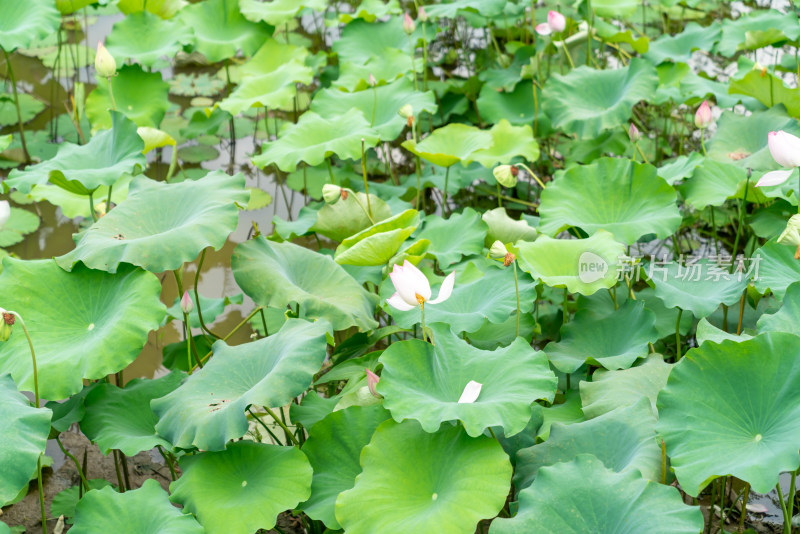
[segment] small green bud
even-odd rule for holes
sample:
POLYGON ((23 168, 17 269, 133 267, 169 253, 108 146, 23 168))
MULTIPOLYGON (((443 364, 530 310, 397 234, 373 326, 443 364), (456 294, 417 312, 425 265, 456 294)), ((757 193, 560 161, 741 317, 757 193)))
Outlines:
POLYGON ((497 240, 491 246, 489 254, 492 259, 504 259, 508 252, 506 247, 501 241, 497 240))
POLYGON ((327 204, 335 204, 342 196, 343 191, 341 187, 333 184, 325 184, 322 189, 323 198, 327 204))
POLYGON ((512 165, 499 165, 493 169, 493 174, 498 183, 505 187, 514 187, 517 182, 518 169, 512 165))

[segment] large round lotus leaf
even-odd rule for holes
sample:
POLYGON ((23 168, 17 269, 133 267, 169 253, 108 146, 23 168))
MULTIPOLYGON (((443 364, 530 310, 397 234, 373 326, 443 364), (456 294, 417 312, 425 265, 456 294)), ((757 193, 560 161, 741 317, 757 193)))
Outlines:
POLYGON ((620 17, 627 18, 634 14, 640 5, 637 0, 594 0, 591 7, 594 13, 601 17, 620 17))
MULTIPOLYGON (((527 79, 516 84, 512 92, 500 91, 488 84, 484 84, 476 103, 480 111, 482 119, 493 123, 498 123, 503 120, 507 120, 512 124, 521 126, 532 123, 535 117, 535 107, 533 98, 532 83, 527 79)), ((540 110, 539 124, 542 124, 542 119, 547 119, 540 110)))
POLYGON ((301 315, 312 319, 323 318, 330 322, 335 330, 343 330, 355 325, 363 331, 378 327, 373 315, 377 300, 375 296, 365 290, 340 266, 329 257, 289 242, 275 243, 260 237, 238 245, 234 251, 231 262, 234 278, 243 291, 258 304, 284 309, 290 303, 299 303, 301 315))
POLYGON ((74 525, 69 532, 76 534, 94 534, 98 532, 112 532, 116 534, 203 534, 204 530, 192 515, 184 514, 170 503, 167 494, 155 479, 147 479, 139 489, 118 494, 111 486, 88 492, 77 505, 74 525))
POLYGON ((800 135, 800 124, 794 119, 788 116, 783 105, 777 105, 765 111, 756 111, 747 116, 727 111, 723 112, 717 123, 718 129, 708 146, 708 157, 717 161, 733 163, 743 168, 751 168, 755 171, 768 171, 776 169, 776 165, 769 151, 767 143, 769 131, 783 130, 795 135, 800 135))
POLYGON ((145 177, 138 177, 131 184, 128 198, 89 228, 86 232, 77 235, 75 250, 56 259, 62 268, 69 270, 79 261, 92 268, 115 273, 121 263, 131 263, 152 272, 159 272, 178 269, 184 262, 194 260, 202 250, 209 246, 217 250, 223 246, 228 236, 238 225, 238 209, 235 203, 246 204, 249 194, 244 188, 244 177, 240 174, 230 176, 221 171, 213 171, 204 178, 176 183, 157 182, 145 177))
MULTIPOLYGON (((165 306, 160 302, 161 284, 154 275, 128 265, 123 266, 116 275, 79 266, 68 274, 52 260, 23 261, 8 257, 3 260, 3 271, 0 277, 0 293, 5 307, 20 314, 25 321, 36 352, 39 392, 42 397, 51 400, 64 399, 82 390, 82 379, 99 379, 123 369, 135 359, 146 342, 149 332, 158 328, 165 313, 165 306)), ((11 338, 0 346, 0 371, 10 372, 22 389, 33 391, 33 375, 28 343, 21 327, 15 327, 11 338)))
POLYGON ((731 475, 750 483, 754 491, 766 494, 777 484, 780 473, 797 469, 800 459, 796 439, 800 426, 800 337, 783 333, 767 333, 742 342, 705 343, 701 347, 691 350, 674 366, 667 383, 658 398, 659 421, 657 430, 663 437, 674 470, 683 490, 695 496, 716 476, 731 475))
POLYGON ((633 58, 628 66, 617 69, 598 70, 584 66, 578 67, 566 75, 553 74, 543 91, 542 106, 552 122, 552 126, 583 139, 597 137, 603 130, 621 127, 630 119, 633 106, 641 100, 649 100, 654 96, 658 81, 657 73, 652 64, 643 59, 633 58))
MULTIPOLYGON (((160 72, 146 72, 138 65, 123 65, 117 70, 117 75, 111 78, 112 89, 116 108, 138 126, 158 128, 170 104, 168 98, 169 84, 163 80, 160 72)), ((86 114, 92 125, 93 130, 112 127, 112 116, 110 111, 113 107, 108 90, 108 82, 106 78, 98 77, 97 86, 86 98, 86 114)))
POLYGON ((419 214, 417 210, 411 209, 377 223, 362 231, 343 240, 336 250, 334 258, 337 263, 344 265, 373 266, 384 265, 395 255, 402 244, 414 231, 419 223, 419 214))
POLYGON ((708 160, 696 168, 691 178, 683 183, 679 190, 687 203, 700 211, 708 206, 722 206, 727 199, 735 195, 741 186, 747 179, 747 171, 730 163, 708 160))
POLYGON ((127 383, 123 389, 108 383, 101 383, 88 394, 85 401, 86 412, 81 422, 81 430, 92 442, 96 443, 102 452, 107 455, 113 449, 121 450, 126 456, 133 456, 142 451, 146 451, 158 446, 171 448, 171 444, 155 433, 157 418, 150 408, 150 401, 166 395, 178 387, 185 375, 179 372, 174 372, 157 380, 137 378, 127 383))
POLYGON ((170 19, 181 9, 187 4, 186 0, 120 0, 117 4, 118 9, 123 13, 127 15, 145 10, 158 16, 164 19, 170 19))
POLYGON ((588 418, 594 418, 620 407, 634 404, 643 398, 648 398, 653 412, 656 412, 656 400, 661 389, 665 386, 673 365, 665 363, 662 355, 653 353, 642 364, 628 369, 615 371, 597 370, 592 376, 592 382, 582 382, 580 386, 580 392, 584 415, 588 418))
POLYGON ((601 460, 584 453, 572 461, 542 468, 533 484, 521 492, 519 498, 519 510, 516 516, 508 519, 500 518, 492 522, 489 534, 547 534, 555 532, 564 534, 605 533, 624 534, 640 534, 646 532, 657 532, 661 534, 696 534, 703 529, 704 521, 700 508, 685 506, 677 489, 646 480, 635 470, 618 473, 606 467, 601 460))
POLYGON ((473 126, 457 123, 452 123, 434 130, 431 134, 415 144, 413 140, 404 141, 402 146, 414 154, 436 165, 448 167, 460 161, 465 164, 475 151, 492 147, 493 137, 490 132, 481 130, 473 126))
POLYGON ((344 115, 331 119, 324 118, 312 112, 304 112, 297 123, 291 126, 276 140, 264 144, 261 154, 253 157, 253 163, 262 168, 274 164, 284 172, 294 172, 301 160, 311 166, 318 165, 334 154, 341 159, 361 159, 361 143, 363 138, 366 148, 374 147, 378 142, 377 132, 370 127, 368 121, 358 109, 352 109, 344 115))
POLYGON ((675 63, 680 62, 689 62, 695 50, 709 51, 719 38, 721 30, 720 25, 716 22, 706 28, 694 22, 689 22, 681 33, 674 35, 665 34, 649 44, 649 50, 642 56, 657 65, 666 61, 675 63))
POLYGON ((747 71, 741 78, 731 79, 729 87, 729 93, 737 95, 746 95, 752 97, 762 104, 768 107, 780 104, 786 107, 788 113, 795 118, 800 114, 800 105, 798 101, 800 90, 796 87, 789 87, 779 78, 772 74, 763 73, 761 69, 753 65, 752 69, 747 71))
POLYGON ((240 0, 239 5, 242 14, 249 20, 256 22, 265 22, 276 27, 281 26, 293 19, 302 9, 306 8, 318 11, 324 11, 327 6, 326 0, 275 0, 271 2, 261 2, 257 0, 240 0))
MULTIPOLYGON (((45 107, 44 103, 31 95, 24 93, 19 93, 18 98, 20 109, 20 113, 23 123, 27 123, 42 111, 45 107)), ((16 125, 19 120, 13 94, 5 93, 0 93, 0 125, 5 126, 16 125)))
POLYGON ((451 265, 461 260, 462 256, 480 254, 483 250, 487 227, 477 212, 470 208, 465 208, 462 212, 453 214, 447 219, 433 215, 426 217, 423 229, 414 236, 418 239, 426 239, 431 242, 426 252, 435 257, 441 269, 446 269, 451 265))
POLYGON ((123 173, 132 174, 145 167, 147 161, 142 153, 144 143, 137 133, 137 125, 118 112, 111 112, 112 125, 111 129, 102 131, 93 136, 88 143, 81 145, 64 142, 54 157, 21 170, 16 169, 12 170, 5 184, 24 193, 29 193, 34 185, 44 185, 51 179, 61 182, 76 182, 88 190, 93 190, 103 185, 113 185, 123 173))
POLYGON ((311 384, 314 373, 318 372, 326 355, 326 332, 328 325, 323 321, 311 323, 298 319, 288 319, 278 332, 260 340, 232 347, 219 340, 213 346, 214 355, 204 367, 193 374, 177 389, 165 396, 151 401, 151 407, 159 418, 156 430, 176 447, 187 449, 193 447, 213 451, 224 450, 228 440, 241 438, 248 431, 248 422, 245 413, 246 408, 252 404, 270 407, 283 406, 302 393, 311 384))
POLYGON ((557 369, 566 373, 573 373, 586 362, 612 370, 629 368, 638 358, 646 356, 649 348, 648 344, 658 339, 658 333, 655 327, 655 316, 652 311, 645 309, 644 302, 631 300, 609 315, 600 317, 590 312, 578 312, 573 321, 561 328, 561 338, 559 342, 546 344, 545 351, 548 358, 557 369))
POLYGON ((695 317, 700 318, 710 315, 722 304, 731 305, 739 301, 743 291, 748 284, 749 276, 744 273, 729 274, 727 267, 718 265, 705 259, 702 259, 684 266, 675 261, 653 263, 646 269, 651 280, 655 285, 655 295, 669 308, 679 307, 686 311, 691 311, 695 317))
POLYGON ((551 287, 566 287, 569 292, 590 295, 601 289, 612 288, 617 282, 617 270, 620 259, 625 253, 625 246, 615 240, 611 233, 599 229, 595 234, 586 239, 555 239, 542 235, 533 242, 518 242, 521 268, 551 287))
POLYGON ((392 17, 384 22, 369 23, 363 20, 355 20, 345 26, 342 30, 340 38, 333 43, 332 50, 338 54, 340 64, 348 62, 364 64, 379 56, 384 55, 391 49, 403 51, 408 55, 409 47, 409 36, 404 32, 401 17, 392 17))
MULTIPOLYGON (((494 324, 504 323, 511 313, 516 311, 516 296, 513 273, 510 268, 490 266, 482 276, 479 271, 475 276, 467 277, 468 281, 460 281, 459 275, 456 276, 455 285, 450 298, 443 302, 425 306, 426 324, 440 322, 448 324, 456 332, 474 332, 480 329, 486 320, 494 324)), ((519 292, 521 310, 531 310, 536 295, 535 286, 529 278, 523 275, 519 279, 519 292)), ((397 325, 408 329, 420 322, 420 310, 416 308, 409 311, 402 311, 391 308, 391 314, 397 325)), ((389 297, 394 290, 391 282, 387 280, 382 287, 382 296, 389 297)), ((434 289, 432 294, 437 295, 439 290, 434 289)))
POLYGON ((552 183, 542 192, 539 211, 541 218, 539 231, 553 235, 571 226, 579 227, 591 235, 601 228, 611 232, 617 240, 629 245, 635 243, 642 235, 655 234, 658 239, 666 239, 679 228, 682 220, 676 201, 677 196, 673 188, 657 175, 656 167, 646 164, 639 164, 623 158, 602 158, 591 164, 573 167, 552 183))
POLYGON ((182 49, 182 45, 192 43, 192 30, 177 20, 171 21, 162 19, 148 11, 143 11, 136 13, 132 13, 114 25, 111 32, 107 37, 106 48, 115 58, 120 65, 130 58, 145 66, 152 67, 163 57, 171 58, 182 49))
MULTIPOLYGON (((348 198, 332 204, 325 204, 321 206, 316 214, 309 213, 309 221, 313 214, 315 219, 309 229, 333 240, 342 242, 347 238, 367 229, 373 225, 364 208, 368 206, 366 194, 359 192, 348 194, 348 198)), ((371 193, 368 198, 373 220, 377 223, 385 220, 392 216, 391 208, 382 199, 371 193)))
POLYGON ((532 129, 528 124, 518 127, 512 126, 506 119, 502 119, 489 130, 493 138, 493 143, 490 148, 477 150, 467 160, 476 161, 488 169, 498 164, 510 164, 513 158, 520 156, 527 161, 532 162, 539 158, 539 147, 534 139, 532 129))
POLYGON ((423 92, 415 91, 411 81, 405 77, 388 84, 351 93, 346 93, 336 89, 324 89, 315 95, 310 110, 326 118, 333 118, 344 115, 352 108, 359 109, 372 127, 377 131, 381 139, 389 141, 395 139, 406 126, 406 119, 398 114, 399 109, 409 104, 412 108, 416 118, 423 111, 435 114, 438 108, 432 91, 423 92))
POLYGON ((240 84, 227 98, 220 102, 219 106, 233 115, 236 115, 252 107, 262 107, 284 110, 291 109, 297 94, 296 83, 309 84, 313 78, 313 71, 302 63, 294 60, 284 64, 278 70, 251 77, 245 77, 240 84))
POLYGON ((760 317, 757 324, 759 333, 764 332, 784 332, 797 334, 798 330, 797 325, 800 324, 800 282, 794 282, 787 288, 781 308, 775 314, 765 314, 760 317))
POLYGON ((515 243, 520 240, 529 241, 534 241, 538 234, 537 230, 529 225, 525 220, 515 220, 508 216, 505 208, 500 207, 483 212, 482 219, 488 226, 488 231, 486 236, 485 245, 490 246, 496 240, 500 240, 503 244, 511 243, 515 243))
POLYGON ((10 210, 10 217, 0 229, 0 247, 6 247, 11 246, 20 242, 24 239, 24 236, 35 231, 39 228, 41 222, 36 213, 19 208, 13 207, 10 210))
POLYGON ((28 48, 35 41, 56 32, 62 19, 60 13, 56 8, 52 0, 31 0, 22 2, 9 1, 0 3, 0 48, 9 53, 19 48, 28 48))
POLYGON ((387 421, 379 426, 370 442, 361 453, 362 472, 356 479, 355 486, 339 495, 336 504, 336 518, 347 534, 372 534, 376 532, 396 532, 399 524, 403 531, 418 534, 473 534, 479 520, 495 516, 505 503, 512 471, 508 458, 497 441, 484 435, 472 439, 459 426, 448 426, 433 434, 426 433, 414 420, 401 423, 387 421))
MULTIPOLYGON (((87 195, 82 194, 80 180, 85 174, 76 176, 76 181, 71 182, 55 177, 55 181, 69 188, 69 190, 57 185, 45 184, 35 185, 28 195, 34 201, 44 200, 60 208, 63 215, 69 218, 83 217, 88 220, 92 217, 87 195)), ((116 206, 127 198, 129 185, 133 178, 130 174, 124 173, 111 187, 112 201, 116 206)), ((101 185, 93 193, 96 204, 108 198, 109 187, 101 185)), ((55 174, 60 171, 54 170, 55 174)))
POLYGON ((519 433, 530 420, 530 405, 538 399, 553 400, 557 382, 544 354, 531 348, 529 343, 520 337, 507 347, 491 351, 477 349, 450 332, 449 325, 432 325, 435 345, 418 340, 395 342, 381 354, 380 361, 384 366, 377 392, 384 396, 384 404, 397 422, 406 419, 416 419, 426 432, 436 432, 444 422, 460 420, 469 436, 480 436, 487 427, 501 426, 507 436, 519 433), (470 380, 483 384, 477 400, 471 403, 459 403, 459 398, 470 380))
POLYGON ((0 472, 4 473, 0 479, 0 506, 13 500, 28 483, 36 471, 38 458, 44 453, 49 432, 52 412, 48 409, 31 407, 29 400, 18 391, 10 374, 0 374, 0 399, 3 409, 0 413, 0 424, 3 430, 0 434, 0 472))
MULTIPOLYGON (((666 337, 674 339, 676 323, 678 319, 678 314, 681 313, 679 331, 683 335, 687 335, 692 327, 694 320, 692 313, 683 313, 677 308, 669 308, 664 305, 663 301, 655 296, 655 291, 649 286, 647 286, 636 293, 637 300, 644 300, 646 309, 652 310, 656 317, 656 328, 660 339, 666 337)), ((617 292, 617 300, 623 299, 623 292, 617 292)))
POLYGON ((310 498, 299 506, 310 518, 323 521, 329 529, 341 529, 335 515, 335 505, 337 497, 341 492, 352 488, 356 477, 361 471, 359 460, 362 449, 368 444, 378 426, 391 416, 381 405, 364 406, 353 406, 332 413, 314 425, 302 449, 309 459, 314 472, 310 498))
POLYGON ((179 463, 183 475, 170 485, 171 501, 183 506, 185 511, 195 515, 207 534, 250 534, 260 529, 269 530, 274 526, 279 513, 292 508, 310 495, 312 469, 306 457, 298 448, 243 441, 229 444, 227 449, 217 452, 208 452, 182 457, 179 463))
POLYGON ((705 157, 701 154, 697 152, 693 152, 688 156, 681 156, 665 164, 658 168, 658 175, 664 179, 668 184, 673 185, 692 175, 695 169, 705 161, 705 157))
POLYGON ((748 39, 746 35, 775 29, 785 35, 784 39, 793 40, 800 36, 800 26, 796 18, 786 16, 778 10, 762 10, 743 15, 737 19, 726 19, 722 25, 722 35, 716 51, 728 58, 741 49, 748 39))
POLYGON ((217 62, 235 56, 240 49, 245 56, 252 55, 272 33, 272 29, 268 24, 251 22, 243 17, 239 9, 239 2, 235 0, 208 0, 203 2, 187 6, 180 11, 178 18, 188 27, 192 28, 194 35, 195 50, 203 54, 211 62, 217 62))
POLYGON ((554 404, 542 409, 543 421, 536 435, 537 439, 545 441, 549 438, 550 429, 553 423, 561 423, 567 425, 580 422, 585 420, 581 407, 579 392, 575 388, 567 390, 561 403, 554 404))
POLYGON ((787 245, 777 243, 775 240, 771 240, 755 252, 749 266, 752 273, 753 284, 760 293, 764 293, 769 289, 779 299, 783 299, 788 287, 800 279, 800 262, 794 259, 795 248, 787 245))
POLYGON ((542 467, 570 461, 580 454, 593 454, 608 468, 618 472, 636 470, 646 479, 658 482, 661 477, 661 449, 656 440, 655 428, 656 420, 647 400, 641 399, 634 405, 619 408, 593 419, 568 425, 553 423, 547 441, 521 450, 517 453, 514 483, 518 491, 530 486, 542 467))

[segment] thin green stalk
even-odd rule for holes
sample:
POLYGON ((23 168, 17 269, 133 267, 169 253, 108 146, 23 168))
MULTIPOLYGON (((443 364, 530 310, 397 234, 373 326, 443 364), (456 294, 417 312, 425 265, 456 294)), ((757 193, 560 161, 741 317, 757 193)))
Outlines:
POLYGON ((368 181, 366 163, 365 140, 363 137, 361 140, 361 151, 362 173, 367 201, 367 212, 370 219, 374 223, 373 215, 372 215, 368 181))
POLYGON ((784 520, 784 527, 783 534, 791 534, 791 516, 788 511, 785 499, 784 498, 780 483, 780 480, 776 486, 776 487, 784 520))
POLYGON ((635 142, 634 145, 636 149, 637 149, 643 160, 645 164, 649 164, 649 160, 648 159, 645 155, 638 142, 635 142))
POLYGON ((203 249, 200 258, 197 269, 197 274, 194 280, 194 288, 195 304, 197 311, 199 321, 202 329, 210 335, 217 339, 221 338, 209 329, 204 322, 200 302, 198 290, 198 285, 200 273, 203 265, 207 249, 203 249))
POLYGON ((501 186, 499 182, 497 182, 496 185, 497 189, 497 193, 498 207, 502 207, 502 201, 501 186))
POLYGON ((523 167, 536 181, 540 186, 542 189, 546 189, 546 185, 539 178, 526 164, 522 163, 518 163, 517 165, 523 167))
POLYGON ((119 466, 118 453, 119 452, 115 449, 112 450, 113 455, 114 465, 118 481, 118 485, 120 489, 120 493, 125 493, 126 490, 123 477, 119 466))
MULTIPOLYGON (((243 326, 257 313, 263 309, 264 307, 258 306, 246 317, 229 332, 226 336, 222 338, 222 341, 226 341, 236 332, 243 326)), ((198 363, 206 361, 210 357, 211 357, 214 351, 209 351, 207 354, 198 360, 198 363)), ((191 369, 193 370, 198 366, 195 366, 191 369)))
POLYGON ((126 455, 120 450, 118 451, 120 459, 121 467, 126 486, 130 490, 132 487, 129 477, 129 472, 128 468, 126 455))
POLYGON ((517 270, 516 261, 512 261, 511 264, 514 273, 514 277, 516 297, 516 332, 515 337, 519 337, 520 325, 520 317, 521 313, 520 306, 520 300, 518 282, 517 270))
POLYGON ((267 406, 263 406, 265 410, 276 422, 279 426, 283 429, 287 436, 295 445, 300 446, 299 442, 283 421, 267 406))
POLYGON ((446 169, 445 180, 445 188, 444 186, 442 205, 443 214, 446 214, 445 213, 447 209, 447 193, 449 178, 449 173, 450 167, 449 165, 446 169))
POLYGON ((700 131, 700 134, 701 146, 703 153, 704 154, 702 155, 707 156, 707 154, 704 142, 704 132, 702 128, 700 131))
POLYGON ((269 335, 264 311, 262 307, 260 311, 260 312, 262 323, 262 325, 264 329, 264 337, 268 337, 269 335))
POLYGON ((796 489, 796 481, 798 470, 796 470, 791 473, 789 494, 788 495, 788 502, 787 506, 788 510, 788 515, 790 519, 790 533, 791 531, 791 520, 794 516, 794 505, 796 489))
MULTIPOLYGON (((185 334, 186 334, 187 348, 188 374, 192 374, 194 368, 192 354, 193 340, 187 312, 182 312, 185 334)), ((181 276, 180 269, 178 269, 173 271, 177 286, 179 298, 181 298, 184 293, 181 276)), ((197 358, 198 365, 202 368, 202 362, 197 358)))
POLYGON ((25 158, 25 162, 29 162, 31 161, 26 142, 18 95, 15 78, 9 55, 7 51, 3 49, 6 61, 8 75, 12 86, 13 94, 18 120, 18 124, 23 152, 25 158))
POLYGON ((661 462, 661 483, 666 485, 667 468, 666 463, 666 452, 665 443, 663 439, 661 441, 661 455, 662 453, 661 462))
POLYGON ((329 175, 330 181, 331 179, 331 184, 336 185, 336 181, 335 177, 333 173, 331 161, 329 156, 329 158, 326 158, 327 167, 329 175))
POLYGON ((747 514, 747 510, 746 508, 749 495, 750 484, 745 482, 745 486, 743 496, 739 525, 739 532, 744 532, 744 524, 745 518, 747 514))
POLYGON ((81 483, 85 491, 89 492, 88 482, 79 463, 75 457, 65 448, 61 441, 59 436, 56 436, 55 440, 64 455, 71 459, 75 466, 81 479, 81 483))
POLYGON ((113 186, 109 186, 108 190, 108 194, 106 202, 106 214, 111 208, 111 198, 112 194, 113 186))
POLYGON ((89 193, 89 203, 91 215, 93 222, 97 222, 97 218, 94 207, 93 198, 93 191, 89 193))
POLYGON ((682 308, 678 307, 678 313, 677 317, 675 330, 676 344, 676 363, 681 357, 681 344, 680 327, 680 323, 683 311, 682 308))
POLYGON ((171 460, 167 454, 164 450, 161 445, 157 445, 158 450, 164 459, 170 471, 172 481, 177 480, 177 475, 171 460))
MULTIPOLYGON (((751 173, 749 169, 748 170, 745 189, 743 199, 739 205, 739 214, 737 226, 737 230, 734 242, 734 247, 732 251, 732 256, 733 260, 737 257, 738 244, 740 239, 743 221, 743 218, 746 207, 747 192, 749 188, 749 182, 751 173)), ((735 261, 733 261, 731 263, 731 273, 735 267, 735 261)))
MULTIPOLYGON (((372 224, 376 224, 369 210, 368 209, 359 198, 357 193, 353 191, 352 197, 359 205, 372 224)), ((367 194, 368 203, 369 201, 369 195, 367 194)))
POLYGON ((116 104, 111 81, 111 77, 107 77, 107 85, 112 106, 112 110, 116 111, 117 110, 117 106, 116 104))
POLYGON ((250 414, 267 432, 277 444, 284 444, 271 430, 258 416, 258 415, 253 412, 249 406, 247 410, 250 414))
POLYGON ((424 302, 420 305, 421 313, 421 319, 422 335, 423 341, 427 341, 425 324, 424 303, 424 302))
POLYGON ((414 84, 414 88, 415 92, 418 91, 418 87, 415 58, 416 48, 413 42, 413 38, 409 34, 410 57, 412 62, 412 73, 414 84))
POLYGON ((41 462, 42 454, 40 454, 37 459, 37 468, 38 488, 42 521, 42 529, 44 534, 48 533, 46 521, 47 521, 45 505, 43 485, 42 474, 42 467, 41 462))

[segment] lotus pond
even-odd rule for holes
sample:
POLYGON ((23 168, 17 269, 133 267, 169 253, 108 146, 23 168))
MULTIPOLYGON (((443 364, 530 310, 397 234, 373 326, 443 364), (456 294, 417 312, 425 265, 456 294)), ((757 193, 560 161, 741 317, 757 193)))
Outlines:
POLYGON ((0 70, 5 80, 0 99, 0 507, 0 532, 279 534, 443 534, 784 532, 800 524, 796 479, 800 463, 800 1, 692 0, 271 0, 0 0, 0 70))

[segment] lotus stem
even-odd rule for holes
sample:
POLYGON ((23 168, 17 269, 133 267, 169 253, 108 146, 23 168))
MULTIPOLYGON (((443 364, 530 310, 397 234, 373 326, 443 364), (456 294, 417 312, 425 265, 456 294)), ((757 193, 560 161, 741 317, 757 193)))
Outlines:
POLYGON ((3 50, 6 61, 8 75, 11 83, 17 115, 20 135, 23 152, 25 158, 25 162, 30 162, 31 160, 27 147, 24 131, 22 118, 15 78, 9 54, 4 48, 3 50))
POLYGON ((418 83, 417 78, 415 56, 416 52, 416 48, 411 35, 409 35, 410 56, 412 64, 412 73, 414 84, 414 88, 415 92, 418 91, 418 83))
POLYGON ((517 264, 516 260, 511 263, 514 275, 515 288, 516 296, 516 336, 514 337, 519 337, 520 329, 520 317, 521 313, 520 306, 520 300, 518 282, 517 268, 517 264))
POLYGON ((220 337, 209 329, 206 325, 203 319, 202 314, 198 290, 199 277, 204 261, 207 249, 203 249, 200 258, 197 269, 197 274, 194 280, 194 288, 195 304, 202 331, 203 330, 216 339, 220 339, 220 337))
POLYGON ((543 190, 547 187, 546 186, 543 182, 526 164, 522 163, 520 163, 516 164, 524 168, 536 181, 540 186, 543 190))
POLYGON ((262 321, 262 325, 264 329, 264 337, 268 337, 269 335, 266 321, 265 314, 263 307, 260 310, 261 319, 262 321))
POLYGON ((675 333, 676 341, 676 362, 681 359, 681 344, 680 327, 680 323, 682 316, 682 312, 683 312, 682 308, 678 307, 678 313, 676 321, 675 333))
MULTIPOLYGON (((371 203, 370 199, 366 163, 365 139, 363 137, 361 140, 361 151, 362 173, 367 201, 367 213, 371 222, 374 224, 374 221, 371 209, 371 203)), ((374 116, 374 110, 373 113, 374 116)))
POLYGON ((637 141, 637 142, 634 143, 635 148, 637 149, 643 160, 644 164, 649 164, 649 161, 637 141))
POLYGON ((446 167, 445 180, 445 185, 443 193, 442 208, 443 214, 445 214, 447 207, 447 200, 448 196, 447 192, 448 188, 450 166, 446 167))
POLYGON ((174 481, 178 478, 174 468, 173 464, 171 460, 168 456, 168 453, 165 452, 161 445, 156 445, 160 453, 164 459, 170 471, 172 481, 174 481))
MULTIPOLYGON (((193 343, 191 329, 189 323, 188 313, 182 311, 185 334, 186 335, 187 349, 188 374, 192 374, 194 367, 192 360, 192 355, 193 343)), ((173 271, 175 278, 179 296, 184 294, 182 282, 181 268, 173 271)), ((196 358, 199 367, 202 368, 202 363, 199 358, 196 358)))
MULTIPOLYGON (((775 487, 777 491, 784 520, 784 527, 783 534, 791 534, 791 516, 788 511, 786 501, 785 501, 781 487, 780 480, 775 487)), ((791 480, 794 484, 794 475, 791 480)))
POLYGON ((330 181, 331 179, 331 184, 336 185, 336 180, 333 172, 332 165, 329 156, 329 158, 326 158, 327 167, 329 175, 330 181))
POLYGON ((106 204, 106 214, 111 208, 111 200, 113 188, 113 185, 109 185, 108 190, 108 192, 106 204))
POLYGON ((707 153, 704 142, 704 132, 701 128, 700 133, 701 149, 702 149, 704 157, 707 156, 707 153))
POLYGON ((93 220, 93 222, 97 222, 97 218, 94 207, 93 198, 93 192, 92 190, 89 194, 89 203, 91 216, 93 220))
POLYGON ((743 497, 742 501, 740 518, 739 523, 739 532, 744 532, 744 524, 745 518, 747 514, 747 510, 746 508, 749 495, 750 484, 745 482, 745 487, 743 491, 743 497))
POLYGON ((258 415, 253 412, 248 406, 247 411, 266 431, 274 441, 277 444, 282 444, 281 440, 275 435, 272 431, 258 416, 258 415))
POLYGON ((424 302, 420 304, 421 314, 421 319, 422 335, 423 341, 427 341, 426 334, 424 307, 424 302))
POLYGON ((288 439, 290 439, 295 445, 300 446, 300 443, 284 422, 267 406, 263 406, 265 410, 275 421, 284 431, 288 439))
POLYGON ((791 471, 790 486, 787 507, 788 511, 788 515, 790 522, 790 533, 791 531, 791 520, 794 515, 794 503, 796 491, 796 479, 798 471, 799 470, 791 471))
POLYGON ((111 77, 107 77, 107 85, 109 93, 110 100, 112 105, 112 109, 115 111, 117 110, 117 106, 116 104, 111 81, 111 77))
POLYGON ((739 210, 737 228, 732 255, 733 260, 731 263, 730 272, 732 273, 735 266, 735 261, 737 254, 739 240, 740 240, 744 214, 746 207, 747 192, 749 188, 749 182, 751 175, 751 169, 748 168, 746 183, 743 199, 739 204, 739 210))
POLYGON ((64 446, 58 436, 56 436, 55 440, 64 455, 71 459, 75 466, 77 470, 81 480, 81 484, 84 490, 84 491, 88 492, 89 490, 88 482, 80 465, 75 456, 68 451, 64 446))
POLYGON ((501 187, 499 182, 496 183, 497 189, 497 195, 498 203, 498 207, 502 207, 502 200, 501 187))
MULTIPOLYGON (((226 336, 222 338, 222 341, 226 341, 236 332, 250 320, 257 313, 262 310, 263 310, 263 306, 258 306, 246 317, 229 332, 226 336)), ((214 350, 210 351, 204 356, 198 360, 198 363, 205 362, 208 358, 212 356, 214 350)), ((191 370, 193 370, 198 366, 196 366, 191 370)))
POLYGON ((665 443, 663 439, 661 439, 661 483, 666 485, 666 477, 667 473, 666 460, 666 452, 665 443))

